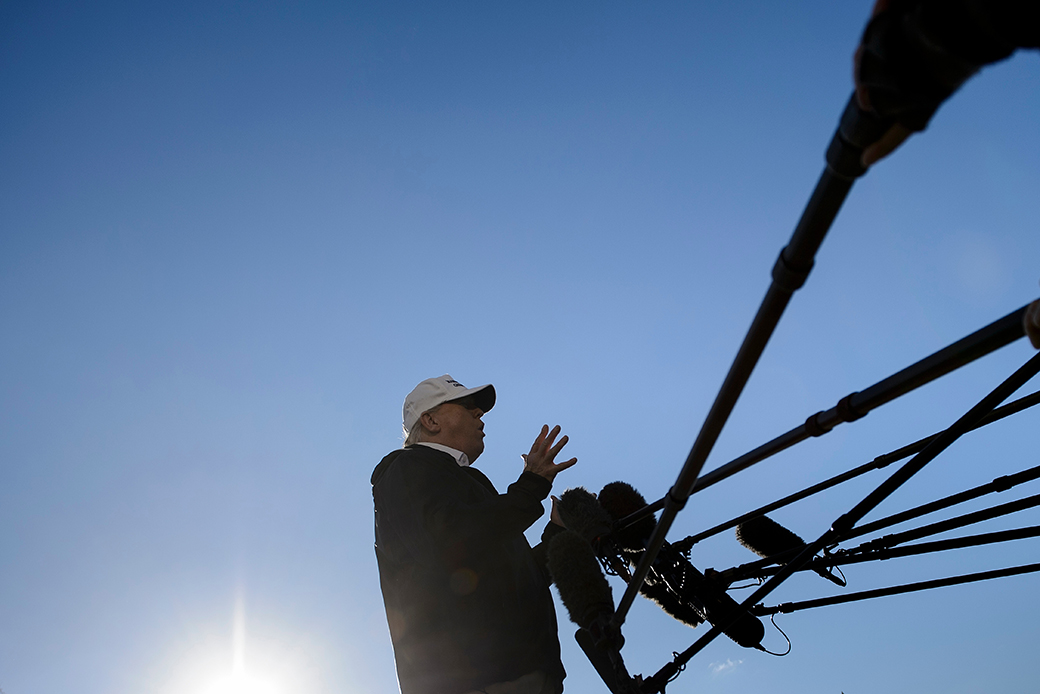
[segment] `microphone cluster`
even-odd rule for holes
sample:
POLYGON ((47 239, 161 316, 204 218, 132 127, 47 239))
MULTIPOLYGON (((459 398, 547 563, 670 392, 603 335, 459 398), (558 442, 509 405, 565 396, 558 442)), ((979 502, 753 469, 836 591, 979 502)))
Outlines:
MULTIPOLYGON (((582 488, 569 489, 560 500, 558 511, 568 530, 556 536, 549 546, 549 567, 563 603, 573 621, 611 647, 619 650, 623 642, 619 634, 612 634, 609 621, 614 609, 611 592, 596 557, 608 562, 620 558, 624 564, 634 566, 641 559, 656 523, 653 517, 644 518, 629 526, 614 528, 618 521, 645 507, 647 501, 631 486, 621 481, 605 485, 598 497, 582 488)), ((706 622, 722 627, 725 634, 741 646, 761 649, 760 643, 764 635, 763 623, 745 610, 725 592, 725 586, 718 585, 694 567, 684 555, 666 541, 639 591, 655 602, 674 618, 692 627, 706 622)))

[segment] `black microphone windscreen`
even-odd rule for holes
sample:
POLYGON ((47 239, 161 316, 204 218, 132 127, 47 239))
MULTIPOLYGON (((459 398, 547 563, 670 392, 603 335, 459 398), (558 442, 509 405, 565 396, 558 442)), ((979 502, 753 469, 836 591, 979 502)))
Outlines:
MULTIPOLYGON (((617 481, 604 486, 599 495, 599 503, 615 521, 622 519, 646 507, 647 503, 642 495, 633 487, 625 482, 617 481)), ((626 549, 643 550, 656 525, 656 521, 652 514, 628 527, 616 529, 612 537, 619 546, 626 549)))
POLYGON ((786 552, 803 549, 806 545, 803 539, 791 531, 764 515, 737 525, 736 536, 739 543, 759 556, 763 558, 786 552))
POLYGON ((673 618, 691 627, 696 627, 705 620, 703 611, 696 608, 691 605, 687 596, 678 596, 664 580, 655 580, 648 577, 640 588, 640 594, 654 602, 673 618))
POLYGON ((672 546, 665 542, 654 565, 652 573, 665 583, 673 595, 664 599, 664 595, 647 595, 657 601, 668 613, 694 627, 697 623, 686 616, 690 609, 696 612, 701 620, 705 620, 716 626, 725 626, 723 633, 740 645, 749 648, 758 647, 764 635, 764 628, 759 619, 745 610, 718 585, 706 577, 672 546), (676 610, 681 607, 682 613, 676 610))
MULTIPOLYGON (((736 536, 739 543, 759 556, 765 558, 784 553, 791 553, 776 561, 781 564, 789 563, 796 553, 807 547, 803 539, 791 531, 764 515, 737 525, 736 536)), ((836 576, 826 567, 820 566, 813 569, 814 572, 839 586, 845 586, 845 580, 836 576)))
POLYGON ((610 614, 614 611, 611 589, 604 576, 590 544, 572 530, 565 530, 551 540, 548 550, 548 561, 549 569, 571 621, 586 629, 591 627, 597 616, 610 614))
POLYGON ((595 496, 587 490, 581 487, 569 489, 561 496, 558 506, 558 510, 565 526, 576 533, 590 543, 594 543, 597 539, 606 535, 610 532, 612 525, 612 520, 609 514, 604 510, 595 496))

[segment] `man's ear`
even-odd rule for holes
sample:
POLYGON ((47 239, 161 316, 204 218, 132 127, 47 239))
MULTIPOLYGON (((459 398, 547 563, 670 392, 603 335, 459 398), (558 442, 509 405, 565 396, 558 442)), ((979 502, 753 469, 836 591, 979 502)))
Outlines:
POLYGON ((420 424, 426 431, 432 435, 440 433, 441 427, 435 417, 435 413, 429 412, 424 412, 420 417, 420 424))

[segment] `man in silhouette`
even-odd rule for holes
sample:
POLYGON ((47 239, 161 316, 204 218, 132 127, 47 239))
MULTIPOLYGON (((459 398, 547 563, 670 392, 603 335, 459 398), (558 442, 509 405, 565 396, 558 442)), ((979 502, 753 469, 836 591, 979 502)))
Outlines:
POLYGON ((541 544, 533 551, 523 534, 541 515, 555 475, 578 462, 575 458, 555 464, 555 458, 567 441, 566 435, 556 440, 561 428, 543 426, 525 459, 522 473, 501 495, 486 476, 472 466, 484 450, 484 414, 494 406, 497 393, 491 384, 469 389, 446 375, 421 382, 406 398, 403 410, 404 448, 388 454, 372 474, 377 562, 402 694, 559 694, 565 674, 561 661, 556 621, 541 544))

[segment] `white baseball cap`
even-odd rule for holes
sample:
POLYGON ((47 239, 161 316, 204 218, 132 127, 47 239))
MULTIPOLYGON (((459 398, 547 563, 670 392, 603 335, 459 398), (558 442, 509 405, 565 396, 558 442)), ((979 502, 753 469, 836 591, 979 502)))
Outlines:
POLYGON ((443 403, 464 398, 470 395, 477 395, 476 403, 485 413, 494 407, 496 399, 494 385, 488 384, 473 388, 467 388, 447 374, 440 377, 427 379, 418 384, 406 397, 403 408, 403 427, 406 437, 423 414, 443 403))

